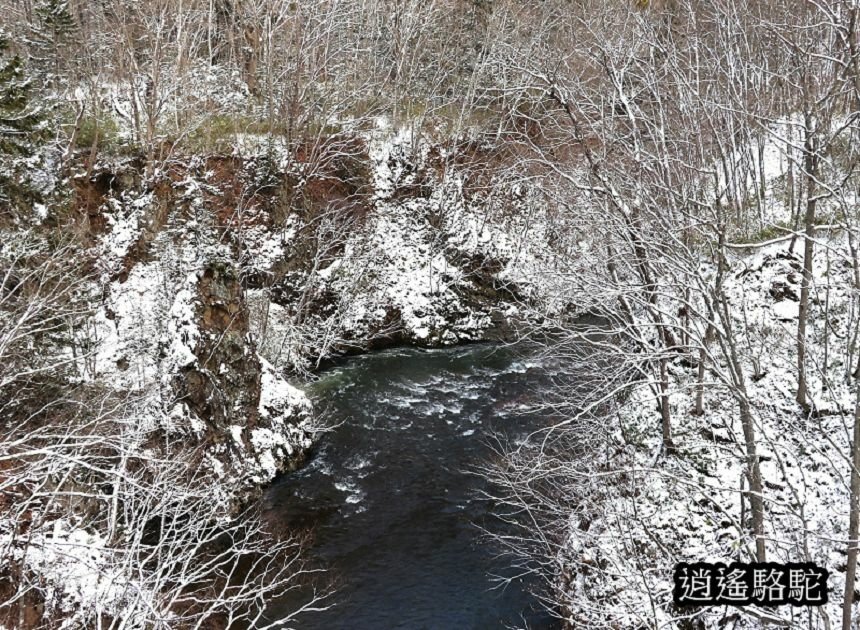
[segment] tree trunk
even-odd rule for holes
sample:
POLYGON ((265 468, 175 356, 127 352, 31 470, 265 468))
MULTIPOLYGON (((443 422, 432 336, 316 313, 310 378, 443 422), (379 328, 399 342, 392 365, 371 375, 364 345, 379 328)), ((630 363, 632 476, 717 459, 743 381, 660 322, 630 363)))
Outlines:
POLYGON ((794 152, 793 143, 793 129, 790 124, 787 129, 788 139, 785 148, 787 155, 787 164, 786 183, 788 191, 787 204, 790 211, 791 219, 791 227, 795 233, 792 236, 789 247, 789 252, 793 252, 797 236, 796 232, 798 228, 799 216, 799 205, 797 201, 797 196, 794 166, 794 159, 792 153, 794 152))
POLYGON ((814 224, 816 211, 816 181, 818 174, 818 160, 815 138, 816 129, 810 115, 806 113, 805 118, 804 161, 807 184, 807 199, 805 217, 805 233, 803 267, 797 330, 797 358, 798 382, 796 400, 805 410, 809 409, 806 373, 805 367, 806 359, 806 344, 810 289, 812 277, 814 224))
MULTIPOLYGON (((848 542, 845 585, 843 608, 843 630, 848 630, 851 626, 851 621, 856 581, 856 575, 858 551, 858 534, 860 534, 860 356, 858 356, 854 372, 850 372, 853 359, 850 348, 854 345, 849 342, 848 368, 849 378, 853 378, 855 390, 855 401, 853 434, 851 448, 851 463, 848 542)), ((855 290, 860 288, 860 264, 852 235, 849 230, 848 237, 849 248, 852 256, 853 286, 855 290)))
POLYGON ((756 445, 755 431, 748 401, 742 400, 740 404, 740 416, 745 439, 747 462, 747 473, 749 484, 749 490, 748 497, 751 510, 752 527, 755 538, 756 554, 756 561, 761 562, 766 562, 766 551, 764 535, 764 518, 763 487, 756 445))
POLYGON ((76 143, 81 127, 86 108, 84 100, 79 102, 79 108, 77 112, 73 129, 70 135, 68 143, 62 159, 64 165, 68 162, 74 152, 76 143))
POLYGON ((707 357, 706 345, 711 342, 714 332, 713 325, 709 323, 707 327, 703 344, 699 352, 695 406, 694 414, 700 417, 704 412, 703 404, 704 390, 704 381, 707 357))
POLYGON ((766 551, 764 535, 764 508, 763 489, 754 424, 748 398, 741 364, 737 354, 736 345, 729 321, 728 308, 723 295, 723 302, 722 306, 725 317, 727 334, 725 341, 728 346, 728 358, 731 364, 731 369, 735 383, 736 393, 739 402, 740 416, 744 437, 747 465, 747 476, 749 488, 748 497, 752 521, 752 528, 755 540, 757 562, 766 562, 766 551))
POLYGON ((846 573, 843 607, 843 615, 842 630, 850 630, 855 587, 858 550, 858 533, 860 533, 860 361, 858 361, 857 368, 854 374, 855 388, 855 400, 853 438, 851 449, 852 454, 851 461, 849 526, 846 573))
POLYGON ((670 404, 669 396, 668 373, 667 367, 668 361, 665 357, 660 359, 660 405, 661 417, 662 439, 663 448, 666 453, 670 454, 675 452, 675 446, 672 440, 670 404))
POLYGON ((734 397, 738 400, 746 453, 746 474, 749 486, 748 499, 750 507, 756 550, 756 561, 766 562, 766 550, 764 534, 764 509, 763 486, 757 449, 755 430, 742 364, 738 355, 728 299, 723 289, 723 276, 727 267, 725 256, 725 229, 719 233, 720 256, 715 287, 715 301, 725 334, 718 337, 730 369, 734 397))

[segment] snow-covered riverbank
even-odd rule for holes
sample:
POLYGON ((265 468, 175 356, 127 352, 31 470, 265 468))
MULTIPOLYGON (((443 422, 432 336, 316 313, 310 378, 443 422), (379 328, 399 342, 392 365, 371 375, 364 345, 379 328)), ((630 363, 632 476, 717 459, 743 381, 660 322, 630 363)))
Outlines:
MULTIPOLYGON (((76 329, 68 356, 74 382, 116 403, 98 422, 106 444, 117 449, 119 459, 98 474, 116 488, 105 495, 93 490, 93 501, 114 506, 107 522, 66 507, 33 520, 26 539, 16 535, 13 521, 1 523, 0 543, 20 573, 39 585, 30 594, 42 619, 65 619, 66 627, 86 626, 102 615, 113 616, 132 609, 144 620, 146 601, 166 615, 173 604, 163 600, 162 584, 146 571, 136 576, 129 543, 109 521, 122 515, 122 505, 144 491, 154 502, 164 483, 195 519, 224 523, 280 473, 301 465, 319 427, 308 397, 293 384, 322 361, 338 354, 397 344, 437 346, 509 336, 521 320, 521 303, 540 296, 540 288, 530 283, 532 268, 548 257, 539 220, 526 221, 492 199, 467 198, 464 177, 446 157, 444 149, 383 128, 364 138, 332 139, 310 153, 253 152, 242 156, 179 159, 147 179, 135 160, 96 164, 91 175, 72 174, 70 202, 87 215, 83 228, 93 272, 81 283, 90 313, 76 329), (128 461, 139 462, 144 490, 120 489, 128 461), (175 470, 160 463, 168 459, 184 463, 175 470), (204 512, 197 500, 202 492, 208 498, 204 512)), ((57 219, 50 205, 33 218, 32 234, 57 219)), ((500 182, 499 196, 513 194, 500 182)))
POLYGON ((813 562, 830 570, 830 604, 822 608, 719 608, 679 610, 672 605, 672 573, 676 563, 750 561, 749 510, 739 492, 747 486, 744 442, 736 400, 716 383, 706 382, 703 415, 696 415, 697 366, 680 357, 668 365, 676 455, 661 454, 658 401, 652 386, 644 382, 612 413, 609 446, 595 464, 597 473, 580 472, 583 486, 593 485, 592 504, 582 504, 571 517, 568 536, 558 558, 560 595, 571 628, 600 620, 605 627, 681 627, 688 622, 704 628, 764 626, 805 627, 811 616, 815 627, 836 627, 841 616, 849 503, 849 440, 854 419, 855 395, 850 386, 851 336, 857 321, 846 238, 822 236, 814 266, 808 347, 815 363, 809 374, 812 412, 806 414, 796 401, 796 337, 802 256, 789 250, 790 239, 761 247, 746 248, 733 258, 726 281, 736 328, 743 337, 738 345, 746 375, 758 442, 766 512, 767 559, 776 562, 813 562))

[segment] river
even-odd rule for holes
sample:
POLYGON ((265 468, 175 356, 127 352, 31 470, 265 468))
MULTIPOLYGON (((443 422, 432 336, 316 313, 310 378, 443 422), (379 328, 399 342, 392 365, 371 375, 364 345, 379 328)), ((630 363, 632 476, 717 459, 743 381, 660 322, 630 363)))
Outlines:
MULTIPOLYGON (((494 575, 510 576, 510 560, 499 556, 497 547, 483 536, 478 525, 495 526, 491 504, 477 495, 488 483, 470 471, 493 454, 488 442, 492 435, 502 434, 515 440, 546 424, 546 417, 527 410, 553 370, 534 352, 493 345, 473 345, 442 350, 394 349, 355 357, 324 372, 308 390, 329 419, 340 426, 322 436, 309 465, 272 485, 263 504, 269 524, 287 529, 308 528, 314 532, 309 552, 313 562, 325 567, 338 586, 328 611, 303 615, 294 627, 305 629, 385 630, 394 628, 456 630, 518 627, 545 630, 558 626, 530 592, 537 585, 535 581, 517 579, 502 589, 494 575)), ((299 601, 288 597, 273 612, 290 610, 299 601)))

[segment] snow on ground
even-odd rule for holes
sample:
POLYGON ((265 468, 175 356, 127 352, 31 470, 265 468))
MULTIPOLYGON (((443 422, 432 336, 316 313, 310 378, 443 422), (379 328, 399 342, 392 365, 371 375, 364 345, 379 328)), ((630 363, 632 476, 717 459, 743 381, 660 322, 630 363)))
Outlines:
POLYGON ((242 241, 243 249, 240 264, 249 271, 264 273, 268 272, 288 255, 287 249, 289 245, 295 241, 299 227, 299 222, 295 215, 290 215, 283 227, 272 229, 262 225, 252 225, 242 230, 242 241))
MULTIPOLYGON (((566 587, 572 606, 571 621, 595 616, 587 608, 596 606, 608 627, 681 627, 677 611, 671 610, 673 566, 678 562, 714 562, 749 561, 752 543, 739 496, 744 477, 745 455, 737 404, 717 383, 706 386, 704 415, 693 416, 696 380, 695 370, 676 362, 670 366, 675 442, 681 454, 654 462, 660 449, 659 416, 652 390, 645 384, 618 411, 618 421, 625 427, 626 441, 617 430, 614 442, 627 444, 605 465, 625 473, 623 482, 602 487, 604 512, 586 525, 579 515, 572 515, 569 539, 559 560, 563 566, 581 569, 566 587), (590 574, 582 567, 601 567, 590 574)), ((810 392, 819 415, 806 417, 793 398, 796 390, 795 342, 801 256, 787 252, 788 243, 772 245, 735 259, 727 283, 742 354, 755 421, 765 490, 768 560, 779 562, 811 561, 830 570, 831 604, 812 611, 812 628, 837 627, 840 621, 848 518, 848 447, 853 417, 854 398, 845 377, 845 340, 851 320, 851 296, 844 239, 836 238, 819 248, 814 267, 814 284, 810 320, 810 392), (825 372, 814 366, 825 366, 825 334, 829 345, 825 372)), ((699 615, 707 628, 723 627, 726 615, 740 613, 736 627, 761 627, 755 617, 768 611, 711 609, 685 611, 686 616, 699 615)), ((786 606, 769 612, 793 628, 808 628, 808 609, 786 606)))
MULTIPOLYGON (((190 177, 173 185, 179 199, 156 234, 145 234, 157 205, 151 192, 128 191, 110 197, 102 209, 106 225, 92 249, 98 273, 92 292, 98 302, 91 317, 77 334, 82 346, 94 348, 93 354, 80 359, 79 379, 126 403, 101 425, 105 451, 122 447, 124 459, 142 461, 135 474, 162 475, 157 459, 166 457, 175 463, 196 462, 187 472, 172 471, 168 489, 183 497, 185 480, 197 493, 206 482, 206 519, 225 518, 247 494, 296 463, 311 444, 312 407, 308 397, 259 356, 248 332, 233 335, 231 365, 220 364, 213 375, 204 364, 227 333, 219 328, 218 310, 242 288, 232 284, 235 253, 215 228, 214 209, 207 204, 205 183, 190 177), (190 373, 207 384, 215 381, 220 395, 229 396, 225 427, 194 410, 189 396, 179 397, 190 373), (259 369, 259 392, 255 391, 254 367, 259 369), (203 284, 206 271, 211 272, 208 288, 203 284), (247 367, 253 374, 235 373, 247 367), (201 460, 192 460, 196 449, 201 460)), ((23 537, 13 521, 0 522, 0 573, 11 559, 20 561, 25 573, 38 581, 37 591, 46 595, 45 618, 63 618, 63 628, 82 628, 102 614, 120 617, 158 600, 158 593, 147 592, 146 571, 135 559, 123 556, 127 541, 108 538, 107 533, 66 520, 38 522, 35 510, 23 537)), ((259 236, 257 252, 266 265, 280 255, 278 245, 290 236, 286 233, 259 236)), ((100 475, 112 480, 111 459, 90 451, 100 475)), ((110 482, 91 489, 100 508, 110 503, 110 482)), ((144 487, 134 501, 160 501, 164 491, 149 497, 146 483, 133 479, 144 487)), ((21 239, 12 240, 18 248, 34 250, 21 239)), ((45 506, 46 514, 66 505, 45 506)), ((143 627, 129 616, 129 627, 143 627)))
POLYGON ((323 276, 337 292, 352 295, 342 326, 349 335, 359 338, 370 336, 375 328, 382 328, 391 311, 397 313, 398 325, 409 340, 450 344, 460 340, 477 339, 489 325, 488 315, 464 304, 459 290, 471 282, 461 268, 446 255, 444 235, 431 224, 432 217, 449 209, 447 205, 457 202, 446 197, 445 185, 435 186, 429 197, 413 196, 398 199, 395 194, 399 189, 416 183, 417 172, 426 159, 430 147, 422 142, 413 154, 414 139, 405 130, 391 136, 387 134, 372 140, 370 146, 374 190, 373 211, 364 232, 349 244, 345 258, 325 270, 323 276), (357 282, 364 290, 355 292, 357 282))
MULTIPOLYGON (((432 346, 481 339, 495 325, 494 316, 517 317, 517 305, 503 296, 487 298, 485 282, 536 296, 540 288, 529 284, 533 269, 547 266, 546 223, 542 220, 520 220, 489 206, 465 202, 462 177, 451 168, 431 184, 429 193, 400 193, 414 184, 430 150, 428 143, 382 124, 369 139, 374 196, 367 222, 349 235, 338 256, 306 275, 287 276, 297 292, 334 295, 334 308, 301 321, 293 302, 270 301, 267 288, 239 289, 250 311, 251 329, 241 342, 244 353, 260 366, 259 396, 248 409, 235 411, 219 427, 196 415, 189 400, 178 399, 176 386, 189 372, 205 372, 201 350, 212 336, 202 323, 204 310, 220 306, 217 294, 205 305, 200 291, 206 269, 228 267, 238 276, 267 277, 298 252, 303 226, 295 213, 273 228, 253 207, 243 208, 245 220, 228 239, 215 224, 215 209, 208 204, 220 194, 199 160, 189 165, 186 179, 166 182, 174 192, 166 217, 155 218, 163 201, 154 190, 112 192, 101 210, 106 223, 92 251, 97 261, 99 305, 83 332, 96 351, 81 367, 81 379, 134 399, 134 431, 127 436, 129 453, 148 458, 159 441, 202 446, 200 470, 213 478, 212 501, 227 508, 239 490, 268 482, 311 446, 312 407, 306 395, 285 380, 285 369, 302 365, 322 332, 359 346, 379 334, 397 330, 404 340, 432 346)), ((63 522, 52 533, 35 528, 25 563, 44 580, 53 605, 91 619, 98 608, 110 613, 123 609, 127 594, 148 599, 130 575, 114 575, 108 567, 122 566, 101 535, 63 522)), ((246 385, 223 361, 208 378, 246 385)), ((264 150, 249 137, 238 152, 264 150)), ((302 168, 281 155, 280 168, 302 168)), ((349 502, 360 502, 361 495, 348 486, 349 502)))
POLYGON ((537 293, 535 269, 545 269, 552 250, 546 246, 546 219, 512 212, 507 216, 487 202, 467 202, 463 190, 463 175, 453 168, 446 169, 427 195, 401 196, 398 191, 417 184, 427 164, 431 146, 404 130, 394 133, 384 128, 371 137, 369 153, 372 165, 374 191, 373 210, 365 231, 347 244, 346 255, 319 274, 338 293, 351 295, 342 327, 351 338, 367 337, 395 312, 398 325, 407 340, 421 344, 444 345, 483 338, 492 325, 492 310, 502 308, 502 315, 510 319, 518 313, 513 300, 503 307, 504 297, 476 299, 472 296, 483 289, 477 285, 490 279, 495 286, 526 294, 537 293))
POLYGON ((297 419, 309 420, 312 410, 310 401, 303 391, 289 384, 268 362, 263 359, 259 405, 260 416, 270 426, 252 429, 250 433, 250 442, 259 464, 259 471, 251 478, 260 483, 264 483, 272 479, 282 468, 279 462, 289 461, 296 451, 310 449, 311 441, 306 428, 297 423, 297 419))
MULTIPOLYGON (((176 400, 172 385, 176 378, 189 369, 201 369, 199 351, 207 333, 200 328, 203 307, 198 287, 207 265, 232 264, 232 250, 219 240, 213 225, 214 209, 207 207, 202 192, 207 185, 190 177, 174 185, 182 193, 181 201, 188 206, 192 218, 183 217, 178 210, 149 245, 149 254, 143 260, 128 262, 153 204, 151 193, 144 193, 140 198, 111 203, 109 227, 101 242, 99 260, 104 262, 102 281, 106 283, 105 302, 92 319, 98 347, 94 373, 89 376, 120 391, 143 394, 153 414, 140 420, 146 424, 159 424, 169 432, 202 438, 206 430, 206 419, 198 418, 182 400, 176 400), (118 271, 130 267, 124 276, 118 271)), ((250 439, 244 462, 232 461, 235 471, 224 479, 225 494, 230 494, 229 484, 264 483, 272 479, 286 461, 310 445, 303 425, 310 417, 309 401, 299 390, 292 388, 264 362, 260 406, 261 425, 250 439)), ((205 459, 215 472, 223 472, 230 453, 218 439, 205 459)), ((284 233, 256 240, 259 257, 266 259, 276 258, 284 233)), ((222 364, 220 377, 228 369, 222 364)))
POLYGON ((145 599, 156 600, 151 593, 147 595, 145 584, 137 581, 124 570, 128 565, 122 560, 122 553, 108 547, 103 536, 74 526, 64 520, 56 520, 29 534, 26 545, 17 545, 6 535, 0 534, 0 549, 9 554, 6 558, 22 561, 27 568, 40 578, 39 586, 45 595, 44 615, 63 620, 58 627, 62 629, 86 628, 87 620, 98 619, 106 615, 112 616, 129 615, 125 622, 131 627, 135 627, 131 601, 145 599))
MULTIPOLYGON (((570 277, 552 276, 555 286, 537 279, 536 271, 557 263, 547 242, 548 220, 537 212, 521 212, 482 200, 467 201, 463 189, 464 175, 447 164, 445 150, 405 129, 394 130, 383 120, 378 127, 366 135, 372 192, 366 219, 346 234, 341 247, 321 262, 306 260, 304 267, 289 271, 283 281, 292 296, 289 300, 271 299, 266 288, 248 289, 253 331, 263 354, 276 368, 305 371, 313 361, 352 347, 363 347, 380 337, 431 346, 483 339, 501 321, 514 322, 520 314, 517 300, 553 296, 558 305, 571 303, 570 277), (305 301, 315 304, 310 313, 300 307, 305 301)), ((278 264, 302 254, 300 239, 310 227, 291 213, 281 226, 256 225, 242 231, 242 268, 263 277, 275 277, 278 264)), ((539 207, 538 201, 520 192, 522 209, 539 207)), ((302 174, 304 165, 291 162, 292 173, 302 174)), ((499 194, 511 194, 506 183, 499 182, 499 194)))
POLYGON ((103 213, 108 225, 108 231, 101 243, 101 251, 98 257, 98 265, 103 274, 103 281, 107 281, 109 277, 120 272, 123 261, 144 230, 146 212, 151 209, 155 196, 150 192, 130 200, 113 198, 108 199, 108 209, 103 213))
MULTIPOLYGON (((795 208, 800 196, 797 188, 803 185, 803 153, 805 125, 802 115, 798 114, 763 125, 758 136, 748 139, 748 143, 728 155, 728 161, 736 170, 730 178, 718 164, 715 169, 717 190, 724 191, 724 202, 729 201, 747 217, 742 224, 748 227, 755 226, 754 232, 761 230, 767 233, 785 234, 793 225, 795 208), (793 180, 794 193, 789 191, 793 180), (759 192, 763 194, 759 202, 759 192)), ((828 141, 833 143, 833 149, 821 168, 819 182, 827 186, 828 178, 834 176, 833 169, 842 168, 839 143, 847 141, 845 120, 837 118, 831 122, 828 141)), ((836 200, 827 195, 819 196, 816 216, 819 223, 825 223, 836 206, 836 200)), ((746 239, 750 234, 738 233, 737 238, 746 239)), ((846 190, 848 196, 854 194, 846 190)))

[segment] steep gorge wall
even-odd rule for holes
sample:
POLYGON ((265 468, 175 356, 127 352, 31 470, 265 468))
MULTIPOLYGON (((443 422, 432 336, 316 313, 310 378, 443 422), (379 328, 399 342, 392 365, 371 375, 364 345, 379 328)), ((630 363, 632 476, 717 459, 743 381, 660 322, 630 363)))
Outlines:
MULTIPOLYGON (((541 270, 556 264, 551 224, 536 193, 510 180, 481 147, 453 142, 441 147, 389 129, 366 136, 338 136, 288 149, 262 137, 265 148, 241 155, 177 156, 154 170, 139 158, 103 157, 97 164, 73 163, 39 204, 0 217, 0 263, 13 269, 0 286, 0 317, 23 300, 3 300, 7 293, 21 290, 15 274, 49 270, 49 281, 32 289, 36 298, 50 292, 53 334, 45 336, 37 319, 33 334, 19 339, 24 356, 36 343, 50 368, 29 393, 14 396, 9 412, 36 410, 24 426, 36 433, 0 442, 0 489, 14 488, 28 517, 24 521, 0 512, 0 571, 18 577, 0 584, 15 605, 0 608, 0 623, 16 623, 27 608, 36 611, 31 624, 65 618, 88 628, 94 619, 139 605, 139 615, 176 614, 174 571, 184 572, 184 558, 196 558, 197 545, 163 536, 153 521, 188 519, 200 527, 189 535, 222 537, 220 528, 261 522, 244 511, 276 475, 301 465, 312 447, 318 421, 308 397, 288 381, 306 378, 323 362, 342 355, 397 344, 439 346, 513 336, 531 316, 533 303, 568 305, 568 295, 539 280, 541 270), (3 470, 17 444, 27 450, 34 436, 59 428, 69 439, 21 457, 16 479, 3 470), (47 473, 58 477, 48 502, 18 491, 47 473), (152 558, 154 552, 170 566, 127 563, 130 553, 152 558), (63 555, 69 544, 88 550, 85 562, 63 555)), ((233 529, 241 543, 270 551, 272 542, 260 529, 250 540, 233 529)), ((9 329, 0 318, 0 338, 9 329)))
POLYGON ((98 359, 88 378, 125 390, 144 393, 151 424, 204 449, 207 466, 224 478, 226 491, 244 493, 299 464, 311 442, 313 421, 309 400, 284 380, 338 354, 402 343, 435 346, 509 336, 523 317, 520 307, 536 289, 526 279, 546 252, 539 223, 530 224, 484 199, 470 199, 464 181, 442 150, 425 145, 416 150, 410 139, 391 135, 383 139, 333 138, 315 147, 238 157, 193 157, 175 161, 147 182, 137 160, 106 163, 74 179, 73 207, 93 252, 103 298, 93 319, 98 359))

